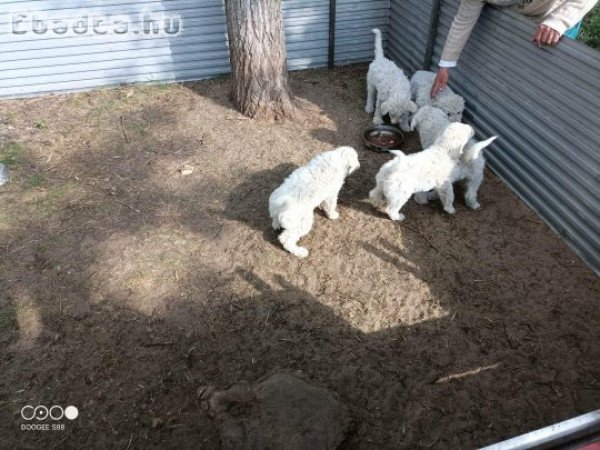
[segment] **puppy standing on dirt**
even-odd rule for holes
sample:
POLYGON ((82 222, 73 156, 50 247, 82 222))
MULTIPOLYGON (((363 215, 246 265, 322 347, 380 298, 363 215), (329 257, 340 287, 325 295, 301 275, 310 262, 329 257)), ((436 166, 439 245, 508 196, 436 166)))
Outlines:
POLYGON ((384 57, 381 33, 379 29, 371 30, 375 35, 375 58, 370 64, 367 76, 367 95, 366 112, 370 114, 374 112, 373 123, 378 125, 383 123, 382 115, 389 114, 392 124, 398 124, 403 131, 410 132, 410 125, 411 115, 417 112, 417 106, 411 99, 411 91, 410 82, 401 69, 392 61, 384 57))
MULTIPOLYGON (((466 185, 465 196, 465 201, 468 207, 472 209, 481 208, 477 198, 478 191, 484 177, 485 161, 482 151, 498 137, 494 136, 484 141, 477 141, 470 139, 458 161, 457 170, 453 172, 452 182, 464 180, 466 185)), ((411 128, 418 131, 422 146, 426 148, 434 144, 437 138, 451 122, 444 111, 430 106, 423 106, 412 119, 411 128)), ((424 204, 437 197, 436 191, 415 193, 414 198, 417 203, 424 204)))
POLYGON ((468 125, 459 123, 451 123, 436 140, 434 145, 421 152, 406 156, 401 151, 390 151, 398 157, 382 166, 376 177, 376 186, 370 193, 370 197, 375 207, 381 207, 386 203, 385 211, 392 220, 401 221, 406 217, 399 211, 414 193, 436 189, 445 211, 452 215, 455 211, 453 204, 454 197, 452 182, 458 169, 460 157, 465 147, 474 134, 473 128, 468 125))
POLYGON ((279 236, 279 240, 285 249, 299 258, 303 258, 309 255, 308 250, 297 245, 298 240, 310 232, 313 222, 313 210, 318 207, 322 209, 329 219, 335 220, 340 216, 336 210, 338 194, 347 176, 360 167, 357 153, 352 147, 340 147, 331 151, 321 153, 314 158, 306 165, 295 170, 288 177, 271 195, 269 201, 269 210, 273 228, 277 230, 284 229, 279 236))

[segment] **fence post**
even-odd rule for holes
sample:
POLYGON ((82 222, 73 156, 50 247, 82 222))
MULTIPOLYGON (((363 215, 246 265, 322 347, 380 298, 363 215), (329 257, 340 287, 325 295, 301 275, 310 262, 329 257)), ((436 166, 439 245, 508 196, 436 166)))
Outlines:
POLYGON ((333 69, 335 61, 335 33, 336 11, 336 0, 329 0, 329 36, 328 59, 328 68, 333 69))

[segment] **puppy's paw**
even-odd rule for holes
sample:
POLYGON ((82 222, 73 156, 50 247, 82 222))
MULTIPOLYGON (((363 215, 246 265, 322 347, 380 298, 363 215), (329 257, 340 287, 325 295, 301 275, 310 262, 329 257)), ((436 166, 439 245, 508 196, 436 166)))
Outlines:
POLYGON ((336 211, 332 211, 330 212, 326 212, 327 217, 331 220, 337 220, 339 217, 339 213, 336 211))
POLYGON ((404 220, 405 220, 405 215, 396 211, 386 210, 386 212, 390 218, 392 220, 400 222, 404 220))
POLYGON ((382 125, 384 122, 382 117, 374 117, 372 123, 375 125, 382 125))
POLYGON ((444 208, 444 210, 449 214, 455 214, 456 211, 454 207, 450 206, 452 207, 444 208))
POLYGON ((468 207, 474 210, 476 210, 481 208, 481 206, 476 200, 472 200, 470 201, 466 201, 468 207))
POLYGON ((374 106, 370 105, 367 105, 365 108, 365 112, 369 114, 372 114, 374 111, 374 106))
POLYGON ((309 255, 309 251, 306 248, 302 247, 298 247, 291 252, 293 255, 299 258, 305 258, 309 255))

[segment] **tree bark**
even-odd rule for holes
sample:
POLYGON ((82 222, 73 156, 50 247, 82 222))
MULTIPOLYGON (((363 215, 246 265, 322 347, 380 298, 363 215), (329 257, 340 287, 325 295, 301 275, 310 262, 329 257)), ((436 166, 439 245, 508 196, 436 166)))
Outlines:
POLYGON ((228 26, 230 60, 232 72, 232 84, 231 97, 239 111, 252 118, 271 120, 296 117, 297 113, 293 98, 289 90, 285 41, 281 11, 281 0, 225 0, 228 26))

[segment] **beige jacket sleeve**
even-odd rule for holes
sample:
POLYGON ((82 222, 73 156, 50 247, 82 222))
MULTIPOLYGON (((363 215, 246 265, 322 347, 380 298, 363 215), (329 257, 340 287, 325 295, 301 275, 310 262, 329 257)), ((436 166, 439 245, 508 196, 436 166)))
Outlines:
MULTIPOLYGON (((596 4, 599 0, 533 0, 527 15, 531 15, 562 34, 581 20, 596 4)), ((484 0, 462 0, 453 21, 442 52, 440 66, 451 67, 455 65, 480 15, 485 2, 484 0)))
POLYGON ((484 4, 484 0, 462 0, 453 21, 445 42, 444 48, 441 56, 441 60, 446 61, 457 61, 471 33, 471 32, 479 17, 484 4))
POLYGON ((595 6, 598 0, 567 0, 554 9, 543 21, 544 24, 557 31, 562 35, 565 31, 574 26, 595 6))

